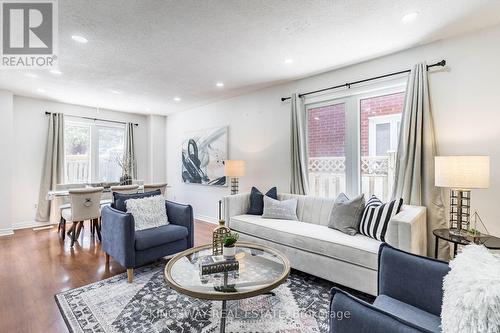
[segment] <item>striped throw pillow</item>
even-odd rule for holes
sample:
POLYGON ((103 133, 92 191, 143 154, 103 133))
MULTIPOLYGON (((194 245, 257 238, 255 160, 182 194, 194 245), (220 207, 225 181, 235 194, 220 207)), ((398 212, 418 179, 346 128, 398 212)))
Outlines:
POLYGON ((364 210, 359 228, 360 233, 364 235, 384 242, 388 224, 391 218, 400 211, 403 201, 401 198, 383 204, 375 195, 372 195, 366 204, 364 210))

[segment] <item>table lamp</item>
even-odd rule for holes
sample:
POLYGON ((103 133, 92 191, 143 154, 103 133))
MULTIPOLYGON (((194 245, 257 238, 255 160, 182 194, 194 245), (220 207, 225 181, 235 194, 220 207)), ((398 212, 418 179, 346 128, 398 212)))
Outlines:
POLYGON ((225 160, 224 163, 224 175, 227 177, 231 178, 231 194, 237 194, 238 192, 238 188, 239 182, 238 178, 244 176, 245 174, 245 161, 241 160, 225 160))
POLYGON ((490 181, 490 156, 435 156, 435 186, 450 188, 450 232, 459 235, 466 235, 470 226, 470 201, 471 199, 470 190, 475 189, 488 188, 490 181))

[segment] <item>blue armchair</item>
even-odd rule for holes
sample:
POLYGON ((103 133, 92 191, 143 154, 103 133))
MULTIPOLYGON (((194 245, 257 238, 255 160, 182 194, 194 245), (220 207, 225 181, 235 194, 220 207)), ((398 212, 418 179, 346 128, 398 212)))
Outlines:
POLYGON ((449 271, 449 265, 445 262, 415 255, 396 249, 386 244, 382 244, 379 251, 378 290, 379 294, 372 305, 360 300, 337 288, 333 288, 331 292, 330 315, 330 333, 357 333, 361 332, 380 333, 388 333, 441 332, 440 325, 440 317, 443 294, 442 286, 444 277, 449 271))
POLYGON ((193 210, 190 205, 184 205, 168 201, 165 202, 169 224, 161 227, 135 231, 135 224, 132 215, 114 207, 114 205, 103 207, 101 212, 102 220, 101 232, 102 236, 102 248, 106 255, 106 265, 108 265, 110 256, 123 266, 127 268, 127 275, 129 284, 133 281, 133 269, 137 267, 156 260, 162 257, 180 252, 194 246, 194 229, 193 210))

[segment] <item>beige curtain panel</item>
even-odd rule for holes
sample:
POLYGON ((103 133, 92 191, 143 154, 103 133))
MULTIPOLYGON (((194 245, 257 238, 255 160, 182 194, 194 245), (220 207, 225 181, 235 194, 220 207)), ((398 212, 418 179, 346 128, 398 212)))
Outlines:
POLYGON ((292 94, 291 99, 291 193, 298 194, 308 194, 308 160, 306 134, 306 128, 307 124, 305 107, 303 98, 298 98, 296 94, 292 94))
POLYGON ((43 168, 39 194, 38 205, 35 220, 42 222, 50 221, 51 209, 57 209, 57 207, 50 207, 56 204, 47 200, 47 194, 50 190, 54 190, 59 183, 63 183, 64 171, 64 115, 59 113, 52 113, 48 115, 48 132, 45 153, 45 158, 43 168))
POLYGON ((135 151, 134 124, 132 123, 127 123, 126 126, 125 150, 125 160, 127 164, 127 170, 129 170, 129 174, 133 179, 137 179, 137 164, 135 151))
MULTIPOLYGON (((427 256, 434 256, 434 238, 432 232, 435 228, 447 228, 442 190, 434 185, 434 158, 437 154, 437 148, 434 131, 429 95, 427 68, 425 63, 419 63, 411 70, 408 80, 404 108, 402 116, 401 127, 395 169, 395 180, 393 190, 393 198, 403 198, 405 204, 427 206, 427 256)), ((449 245, 445 242, 440 242, 441 247, 439 252, 444 260, 449 258, 449 245)))

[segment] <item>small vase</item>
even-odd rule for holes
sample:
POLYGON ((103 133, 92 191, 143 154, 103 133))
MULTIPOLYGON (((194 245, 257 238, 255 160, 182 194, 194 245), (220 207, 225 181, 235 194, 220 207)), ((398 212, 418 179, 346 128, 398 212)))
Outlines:
POLYGON ((223 249, 223 255, 225 259, 233 259, 235 258, 236 246, 228 247, 224 246, 223 249))
POLYGON ((132 177, 128 175, 122 175, 124 176, 120 177, 120 181, 121 185, 131 185, 132 183, 132 177))

